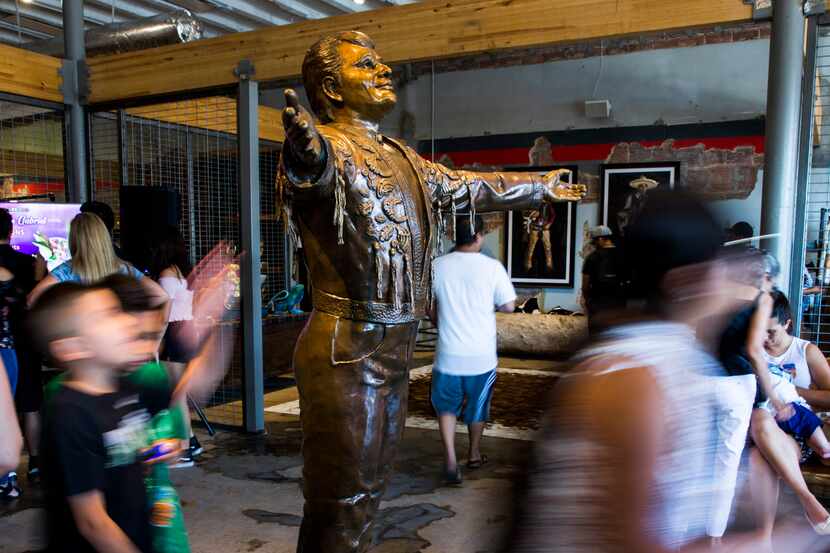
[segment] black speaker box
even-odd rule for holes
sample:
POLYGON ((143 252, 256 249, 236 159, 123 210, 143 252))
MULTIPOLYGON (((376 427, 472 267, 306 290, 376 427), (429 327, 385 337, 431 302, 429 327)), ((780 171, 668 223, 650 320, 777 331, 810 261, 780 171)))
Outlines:
POLYGON ((178 227, 180 219, 179 195, 176 190, 157 187, 133 186, 121 186, 120 191, 120 238, 122 254, 125 259, 143 271, 149 270, 153 247, 160 233, 170 226, 178 227))

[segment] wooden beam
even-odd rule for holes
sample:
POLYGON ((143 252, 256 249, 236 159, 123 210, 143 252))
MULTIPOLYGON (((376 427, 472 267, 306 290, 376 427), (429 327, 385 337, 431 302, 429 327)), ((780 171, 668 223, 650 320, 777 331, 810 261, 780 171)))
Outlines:
MULTIPOLYGON (((228 97, 209 97, 130 108, 126 110, 127 114, 144 118, 233 134, 237 134, 236 100, 228 97)), ((280 110, 264 106, 259 106, 259 138, 282 143, 284 136, 280 110)))
POLYGON ((63 95, 61 88, 62 80, 59 73, 63 60, 59 58, 44 55, 6 45, 0 44, 0 92, 15 94, 32 98, 63 103, 63 95))
POLYGON ((529 47, 683 28, 750 21, 753 9, 739 0, 614 0, 428 0, 418 3, 235 34, 185 44, 90 59, 91 102, 102 102, 204 89, 236 83, 233 71, 241 59, 254 62, 257 79, 264 81, 294 78, 299 74, 302 60, 307 48, 321 36, 340 30, 357 29, 368 33, 376 42, 380 53, 389 64, 524 47, 529 47))

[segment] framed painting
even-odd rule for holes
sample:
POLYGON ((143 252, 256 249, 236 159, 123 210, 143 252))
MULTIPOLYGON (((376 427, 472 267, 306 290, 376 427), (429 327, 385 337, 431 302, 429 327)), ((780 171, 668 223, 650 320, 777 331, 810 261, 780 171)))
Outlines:
POLYGON ((656 163, 626 164, 607 164, 601 166, 601 209, 600 218, 601 224, 609 227, 614 235, 622 240, 625 236, 625 231, 636 219, 647 203, 649 192, 658 189, 673 189, 679 174, 680 162, 658 162, 656 163))
MULTIPOLYGON (((537 210, 509 211, 506 220, 505 258, 507 270, 512 282, 518 286, 553 287, 574 287, 574 269, 576 242, 576 204, 568 202, 544 206, 537 210)), ((510 167, 505 169, 511 171, 533 171, 543 175, 554 169, 568 169, 572 171, 571 182, 578 182, 578 167, 574 165, 543 167, 510 167)))

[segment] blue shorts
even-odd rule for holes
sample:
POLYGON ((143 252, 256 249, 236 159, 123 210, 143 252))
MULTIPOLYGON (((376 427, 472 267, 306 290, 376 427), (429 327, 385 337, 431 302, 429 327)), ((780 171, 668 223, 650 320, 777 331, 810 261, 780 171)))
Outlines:
POLYGON ((432 370, 431 393, 431 402, 438 415, 453 414, 457 417, 461 417, 463 411, 463 419, 466 424, 471 424, 477 422, 486 422, 489 417, 489 410, 492 393, 496 378, 496 368, 483 374, 468 376, 451 375, 436 370, 432 370))
POLYGON ((779 427, 788 434, 800 437, 806 440, 814 433, 816 429, 823 425, 819 417, 809 409, 798 403, 789 404, 794 408, 795 413, 790 419, 783 421, 778 421, 779 427))
POLYGON ((18 379, 18 375, 19 371, 17 358, 15 350, 7 348, 0 348, 0 357, 6 370, 12 395, 14 396, 18 379))

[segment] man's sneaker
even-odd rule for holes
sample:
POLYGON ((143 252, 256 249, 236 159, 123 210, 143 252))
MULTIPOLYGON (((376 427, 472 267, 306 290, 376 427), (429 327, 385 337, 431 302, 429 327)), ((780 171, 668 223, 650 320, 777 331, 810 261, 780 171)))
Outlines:
POLYGON ((190 437, 189 450, 190 456, 193 458, 200 456, 203 452, 203 448, 198 440, 195 435, 190 437))
POLYGON ((17 474, 14 472, 9 472, 4 478, 0 479, 0 498, 7 500, 13 500, 18 498, 23 494, 17 483, 17 474))
POLYGON ((188 449, 178 460, 171 468, 188 468, 194 466, 194 461, 192 455, 188 449))

